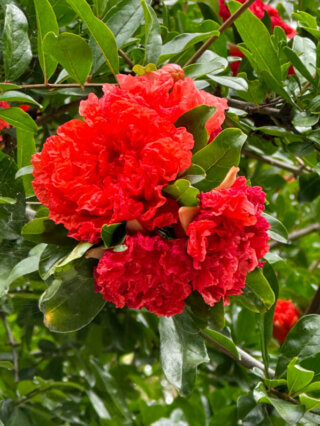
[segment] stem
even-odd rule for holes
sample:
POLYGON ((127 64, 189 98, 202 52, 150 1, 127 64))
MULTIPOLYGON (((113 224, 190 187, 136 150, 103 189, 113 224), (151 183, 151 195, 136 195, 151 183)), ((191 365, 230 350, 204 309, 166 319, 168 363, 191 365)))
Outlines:
MULTIPOLYGON (((320 223, 315 223, 310 225, 305 228, 295 231, 289 234, 288 239, 290 241, 295 240, 312 233, 315 232, 320 231, 320 223)), ((270 248, 270 249, 278 246, 282 243, 275 241, 269 244, 270 248)))
POLYGON ((6 317, 4 313, 2 312, 1 311, 0 316, 6 331, 9 341, 9 343, 11 347, 13 361, 14 371, 14 380, 16 383, 19 382, 19 378, 18 357, 18 353, 16 348, 17 344, 14 338, 9 325, 6 317))
POLYGON ((132 69, 134 65, 133 61, 131 61, 131 59, 127 56, 123 50, 119 49, 118 51, 119 55, 120 56, 125 60, 130 67, 132 69))
POLYGON ((233 107, 238 108, 245 111, 250 114, 254 114, 253 113, 265 115, 280 116, 282 115, 282 112, 278 109, 269 107, 268 104, 264 104, 256 105, 255 104, 239 100, 230 98, 227 98, 228 104, 229 106, 233 107))
POLYGON ((253 158, 276 167, 292 172, 294 176, 298 176, 304 171, 302 170, 312 171, 306 166, 301 165, 300 167, 293 166, 268 156, 264 156, 248 150, 248 149, 244 148, 241 152, 247 157, 253 158))
POLYGON ((319 286, 314 296, 306 310, 304 314, 304 315, 313 314, 319 314, 320 312, 320 286, 319 286))
MULTIPOLYGON (((246 368, 250 369, 257 368, 265 372, 265 366, 259 361, 254 358, 246 352, 241 349, 242 348, 236 347, 239 355, 239 360, 230 352, 224 347, 217 342, 211 337, 204 332, 200 330, 200 335, 217 349, 235 361, 239 363, 246 368)), ((270 368, 269 367, 268 372, 271 377, 275 375, 275 371, 270 368)))
MULTIPOLYGON (((255 0, 248 0, 233 14, 220 26, 218 30, 220 35, 227 29, 232 26, 232 25, 239 16, 254 3, 255 0)), ((219 36, 212 36, 203 44, 187 62, 185 66, 192 64, 197 61, 197 60, 211 45, 218 37, 219 36)))

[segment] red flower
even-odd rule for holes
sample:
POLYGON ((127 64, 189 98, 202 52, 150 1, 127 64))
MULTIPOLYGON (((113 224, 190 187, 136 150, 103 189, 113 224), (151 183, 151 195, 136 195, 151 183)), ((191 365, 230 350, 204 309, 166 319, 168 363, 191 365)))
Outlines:
MULTIPOLYGON (((276 26, 280 26, 285 32, 290 39, 296 35, 296 31, 291 27, 283 21, 276 9, 269 5, 264 3, 263 0, 256 0, 249 8, 254 15, 261 19, 263 18, 265 11, 269 14, 273 28, 276 26)), ((219 14, 222 18, 224 22, 230 17, 230 13, 225 3, 225 0, 219 0, 219 7, 220 9, 219 14)), ((245 3, 246 0, 238 0, 242 3, 245 3)))
POLYGON ((100 292, 106 300, 112 302, 119 308, 126 306, 137 309, 145 308, 159 316, 169 316, 181 313, 184 309, 184 301, 191 292, 190 284, 192 272, 192 261, 186 253, 186 239, 164 240, 157 236, 152 237, 138 234, 134 236, 127 236, 125 243, 128 249, 122 252, 115 252, 111 250, 106 250, 95 271, 95 281, 96 291, 100 292))
POLYGON ((273 334, 274 338, 278 340, 282 344, 285 340, 287 335, 290 330, 296 323, 298 321, 300 312, 295 307, 291 300, 284 300, 278 299, 276 304, 273 321, 273 334))
MULTIPOLYGON (((38 199, 49 208, 51 219, 58 223, 62 223, 69 231, 69 236, 79 240, 98 242, 102 225, 136 219, 148 229, 169 225, 177 221, 177 205, 173 200, 168 201, 162 194, 162 188, 175 179, 178 173, 189 167, 191 163, 191 150, 194 143, 192 135, 187 132, 185 128, 176 128, 174 124, 149 106, 147 100, 127 89, 107 84, 103 87, 105 95, 99 100, 94 94, 90 94, 88 100, 81 102, 80 112, 85 122, 75 119, 59 127, 56 136, 49 137, 44 145, 42 152, 33 156, 34 176, 33 186, 38 199)), ((132 78, 133 86, 136 78, 132 78)))
MULTIPOLYGON (((5 121, 6 120, 0 119, 0 131, 5 128, 10 128, 10 124, 5 121)), ((10 107, 10 105, 9 103, 4 101, 0 101, 0 109, 6 109, 10 107)), ((1 142, 2 138, 0 135, 0 140, 1 142)))
POLYGON ((161 69, 157 71, 147 73, 141 76, 122 75, 118 75, 118 80, 121 88, 140 98, 161 115, 173 123, 184 113, 198 106, 203 104, 216 107, 216 111, 208 121, 206 125, 209 135, 209 142, 221 131, 221 125, 225 118, 225 111, 228 107, 226 99, 217 97, 203 90, 199 90, 195 87, 193 79, 189 78, 184 78, 184 72, 180 66, 173 64, 167 64, 161 69))
POLYGON ((189 237, 188 252, 193 259, 194 268, 198 271, 193 281, 193 288, 198 290, 207 304, 212 305, 222 299, 228 303, 228 296, 240 294, 245 284, 246 275, 259 265, 259 259, 263 257, 269 249, 267 231, 270 224, 260 215, 264 209, 265 195, 260 187, 248 187, 244 177, 238 177, 230 188, 224 188, 200 194, 200 210, 188 227, 186 232, 189 237))

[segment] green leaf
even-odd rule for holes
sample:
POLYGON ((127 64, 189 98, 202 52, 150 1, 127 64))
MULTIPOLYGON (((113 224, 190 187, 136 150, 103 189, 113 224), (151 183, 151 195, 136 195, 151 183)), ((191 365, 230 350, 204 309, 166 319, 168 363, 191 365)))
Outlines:
POLYGON ((273 304, 274 304, 275 300, 275 295, 269 283, 263 274, 261 268, 257 268, 247 275, 246 281, 246 285, 263 303, 266 309, 270 309, 273 304))
POLYGON ((292 359, 287 368, 287 376, 288 390, 290 395, 296 395, 304 391, 306 387, 310 384, 314 376, 314 371, 307 370, 298 365, 296 365, 297 361, 297 357, 292 359))
POLYGON ((203 180, 206 176, 206 174, 204 170, 201 166, 194 164, 193 164, 182 173, 178 176, 189 181, 191 185, 195 184, 203 180))
POLYGON ((213 340, 229 352, 237 359, 239 359, 239 354, 236 346, 231 339, 227 337, 221 333, 217 331, 212 330, 206 327, 205 332, 212 340, 213 340))
POLYGON ((57 65, 57 61, 49 55, 46 54, 43 48, 43 43, 46 35, 50 32, 52 32, 57 35, 59 34, 59 26, 53 9, 49 1, 50 0, 34 0, 34 4, 35 6, 37 23, 38 35, 37 43, 38 47, 38 56, 41 68, 43 72, 45 83, 52 76, 56 69, 57 65))
POLYGON ((123 44, 127 43, 130 38, 136 31, 142 23, 144 15, 143 12, 143 8, 141 7, 140 0, 121 0, 116 3, 113 7, 109 9, 103 20, 108 26, 113 33, 115 37, 119 49, 123 44))
POLYGON ((94 280, 92 270, 92 263, 85 259, 81 259, 74 262, 72 267, 65 271, 55 274, 55 279, 46 291, 42 295, 39 302, 39 307, 44 316, 44 324, 53 332, 67 333, 81 329, 91 322, 104 306, 105 302, 101 294, 95 293, 93 284, 94 280))
POLYGON ((260 382, 256 387, 254 391, 254 397, 257 403, 266 403, 272 405, 276 409, 278 413, 288 424, 293 425, 299 422, 303 415, 304 411, 302 406, 296 405, 284 400, 269 396, 267 393, 263 383, 260 382))
POLYGON ((16 204, 17 200, 14 199, 10 197, 6 197, 0 196, 0 204, 16 204))
POLYGON ((225 70, 228 66, 228 62, 225 58, 217 57, 212 60, 208 62, 202 63, 197 63, 184 67, 185 77, 197 78, 208 75, 208 74, 212 75, 217 74, 225 70))
POLYGON ((308 107, 307 110, 313 114, 320 114, 320 95, 318 95, 311 99, 308 107))
POLYGON ((120 222, 122 223, 117 223, 109 225, 103 225, 101 232, 101 237, 103 241, 106 248, 109 248, 114 247, 120 245, 124 242, 126 235, 126 223, 124 222, 120 222))
POLYGON ((29 166, 25 166, 19 169, 15 175, 15 179, 18 179, 20 177, 34 173, 33 172, 33 166, 31 165, 27 165, 29 166))
POLYGON ((242 133, 240 129, 225 129, 210 143, 199 151, 193 156, 192 162, 202 167, 205 171, 207 175, 206 179, 200 182, 195 186, 203 191, 208 191, 216 187, 221 183, 232 166, 238 166, 240 159, 241 149, 246 139, 246 135, 242 133))
POLYGON ((13 362, 7 361, 0 361, 0 368, 4 368, 9 370, 13 370, 14 368, 14 367, 12 363, 13 362))
POLYGON ((320 177, 318 173, 308 173, 306 174, 302 174, 299 178, 299 185, 300 189, 299 191, 298 198, 300 202, 310 202, 312 201, 320 195, 320 177))
MULTIPOLYGON (((17 165, 18 169, 25 167, 30 165, 32 155, 36 152, 36 148, 34 136, 32 132, 28 132, 17 128, 17 165)), ((33 176, 31 175, 23 175, 22 180, 26 197, 34 195, 32 184, 33 176)))
POLYGON ((104 419, 111 420, 111 417, 102 400, 94 391, 88 389, 87 394, 91 403, 99 418, 104 419))
MULTIPOLYGON (((294 357, 298 357, 299 362, 303 367, 308 368, 308 362, 311 362, 317 355, 319 351, 320 339, 320 316, 315 314, 302 316, 290 331, 284 343, 281 347, 276 370, 277 377, 281 376, 285 373, 287 366, 294 357)), ((320 373, 319 362, 316 365, 312 362, 312 368, 316 373, 320 373)))
POLYGON ((311 74, 307 68, 301 60, 295 51, 287 46, 283 47, 283 51, 289 60, 296 70, 297 70, 312 84, 310 85, 314 85, 315 81, 314 77, 311 74))
POLYGON ((175 127, 185 127, 188 132, 192 134, 195 142, 193 150, 194 153, 198 151, 207 145, 208 140, 209 136, 205 126, 210 117, 213 115, 217 108, 204 105, 200 105, 188 111, 181 115, 175 123, 175 127))
POLYGON ((20 108, 16 107, 13 107, 5 109, 0 109, 0 118, 7 122, 18 129, 29 132, 37 132, 38 128, 34 120, 30 116, 30 115, 25 112, 20 108))
POLYGON ((173 56, 191 47, 200 42, 208 39, 213 36, 218 36, 220 32, 216 31, 212 31, 204 33, 186 33, 180 34, 175 37, 171 40, 162 46, 161 55, 159 61, 161 63, 173 56))
POLYGON ((170 317, 161 317, 159 325, 160 339, 160 354, 162 367, 168 381, 176 387, 182 394, 186 394, 190 392, 194 384, 197 366, 202 363, 209 361, 205 344, 202 337, 199 335, 199 331, 186 311, 184 313, 170 317))
POLYGON ((265 305, 261 300, 250 288, 246 286, 243 290, 241 294, 237 296, 237 300, 247 309, 253 312, 258 313, 264 313, 268 310, 267 309, 265 305))
POLYGON ((82 257, 86 253, 89 248, 93 246, 94 245, 88 242, 79 242, 73 249, 65 258, 57 262, 54 269, 55 271, 59 271, 61 270, 67 265, 75 260, 76 260, 82 257))
POLYGON ((0 93, 0 101, 13 102, 26 103, 33 104, 39 107, 40 108, 42 108, 41 104, 40 104, 30 96, 22 92, 18 92, 13 90, 9 90, 2 93, 0 93))
POLYGON ((301 404, 306 408, 306 411, 315 410, 316 410, 320 409, 320 399, 316 398, 314 398, 304 393, 298 396, 301 404))
MULTIPOLYGON (((257 71, 268 71, 275 80, 279 82, 281 81, 281 72, 279 58, 272 43, 270 35, 264 24, 250 11, 248 9, 235 20, 235 25, 242 39, 253 55, 257 71), (257 42, 257 37, 259 38, 259 42, 257 42)), ((232 14, 242 5, 238 2, 232 1, 227 4, 232 14)))
POLYGON ((57 225, 51 220, 47 217, 39 217, 41 218, 36 218, 26 224, 22 229, 21 234, 26 240, 38 243, 44 243, 62 245, 72 245, 75 241, 71 238, 67 238, 67 230, 61 224, 57 225))
POLYGON ((15 84, 9 83, 0 83, 0 92, 5 92, 7 91, 20 89, 20 86, 15 84))
POLYGON ((67 257, 70 253, 70 246, 61 246, 53 244, 48 244, 45 249, 41 255, 39 263, 39 276, 44 280, 46 280, 54 273, 57 263, 67 257))
POLYGON ((116 42, 114 36, 112 32, 105 23, 98 19, 93 13, 88 3, 84 0, 67 0, 70 5, 79 16, 85 24, 90 32, 92 36, 101 50, 105 58, 107 64, 113 75, 118 74, 119 70, 119 61, 117 47, 116 42))
POLYGON ((152 7, 147 4, 145 0, 141 0, 140 4, 141 4, 143 9, 145 22, 145 52, 144 63, 154 63, 156 64, 161 53, 162 39, 161 37, 160 26, 157 16, 152 7))
POLYGON ((269 223, 271 227, 268 231, 268 234, 273 240, 281 242, 286 244, 288 241, 288 232, 286 228, 279 220, 272 216, 266 213, 262 213, 262 215, 269 223))
POLYGON ((92 66, 92 55, 91 50, 86 41, 76 34, 66 32, 57 36, 52 31, 45 36, 43 43, 43 49, 46 54, 51 56, 63 66, 71 78, 72 78, 78 83, 82 85, 86 82, 92 66))
POLYGON ((287 380, 285 379, 265 379, 267 378, 263 379, 265 384, 269 387, 267 388, 274 388, 283 386, 287 386, 287 380))
POLYGON ((32 58, 31 45, 28 36, 28 22, 23 12, 13 3, 9 3, 6 7, 5 12, 5 18, 3 30, 2 49, 2 55, 4 63, 4 67, 6 80, 16 80, 25 72, 32 58))
POLYGON ((235 90, 244 90, 244 91, 248 90, 248 84, 246 80, 242 78, 238 77, 224 76, 215 76, 211 74, 207 75, 208 79, 217 83, 222 86, 228 87, 235 90))
POLYGON ((38 255, 31 256, 24 259, 14 266, 6 280, 0 289, 0 297, 7 293, 11 284, 16 280, 21 277, 34 272, 38 270, 39 261, 41 253, 36 254, 38 255))
POLYGON ((198 196, 200 192, 197 188, 193 187, 188 180, 184 179, 178 179, 173 183, 163 188, 163 192, 168 195, 172 198, 176 200, 179 205, 184 206, 198 206, 199 202, 198 196))

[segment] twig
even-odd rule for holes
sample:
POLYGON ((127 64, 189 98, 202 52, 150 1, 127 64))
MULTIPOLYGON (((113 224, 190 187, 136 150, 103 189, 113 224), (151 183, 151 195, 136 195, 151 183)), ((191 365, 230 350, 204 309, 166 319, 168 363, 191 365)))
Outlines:
POLYGON ((292 172, 294 176, 298 176, 305 170, 310 171, 310 169, 306 166, 301 165, 300 167, 293 166, 268 156, 260 155, 245 148, 241 152, 247 157, 253 158, 276 167, 292 172))
POLYGON ((265 115, 281 116, 282 112, 278 109, 269 107, 268 104, 264 104, 256 105, 255 104, 239 100, 230 98, 227 98, 228 104, 229 106, 241 109, 251 114, 255 113, 265 115))
POLYGON ((18 353, 16 348, 17 344, 14 338, 9 325, 6 317, 4 313, 2 312, 1 311, 0 316, 6 331, 9 341, 9 343, 11 347, 13 361, 14 371, 14 381, 17 382, 19 381, 19 377, 18 358, 18 353))
POLYGON ((64 83, 58 84, 46 83, 38 84, 26 84, 18 86, 22 89, 49 89, 70 88, 76 88, 96 87, 101 87, 105 84, 103 83, 86 83, 81 87, 81 85, 77 83, 64 83))
MULTIPOLYGON (((246 368, 250 369, 257 368, 264 372, 265 368, 263 364, 241 349, 237 347, 237 350, 239 355, 239 359, 236 357, 224 347, 214 340, 204 332, 200 331, 201 336, 211 344, 218 350, 242 365, 246 368)), ((269 367, 268 372, 271 377, 275 375, 275 371, 270 368, 269 367)))
MULTIPOLYGON (((320 231, 320 223, 315 223, 299 230, 293 232, 289 234, 288 239, 290 241, 291 241, 295 240, 312 233, 315 232, 320 231)), ((274 248, 282 244, 281 243, 276 241, 275 241, 269 244, 270 248, 274 248)))
POLYGON ((320 312, 320 286, 319 286, 315 294, 305 312, 304 315, 313 314, 319 314, 320 312))
MULTIPOLYGON (((255 0, 248 0, 233 14, 220 26, 218 30, 220 35, 227 29, 232 26, 232 25, 239 16, 254 3, 255 0)), ((185 66, 189 65, 197 61, 197 60, 210 46, 218 37, 219 36, 212 36, 203 44, 187 62, 185 66)))
POLYGON ((120 56, 125 60, 130 67, 132 69, 134 65, 133 61, 131 61, 131 59, 127 56, 123 50, 119 49, 118 51, 119 55, 120 56))

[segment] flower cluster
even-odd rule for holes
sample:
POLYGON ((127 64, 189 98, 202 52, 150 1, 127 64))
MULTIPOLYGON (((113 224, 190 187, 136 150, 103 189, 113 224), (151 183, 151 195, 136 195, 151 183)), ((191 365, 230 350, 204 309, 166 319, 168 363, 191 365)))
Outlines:
POLYGON ((206 124, 208 143, 214 143, 214 138, 221 130, 228 101, 196 88, 191 78, 185 78, 183 70, 177 65, 169 64, 157 71, 148 72, 141 76, 117 75, 119 86, 107 84, 103 87, 104 95, 99 99, 93 94, 79 106, 83 120, 75 119, 59 127, 56 135, 48 138, 41 153, 33 155, 34 177, 33 186, 38 199, 49 208, 50 219, 63 224, 69 231, 69 236, 81 241, 100 242, 102 225, 125 222, 128 234, 124 242, 125 249, 106 249, 94 272, 96 290, 118 307, 145 308, 158 315, 170 316, 183 311, 185 300, 192 291, 198 291, 208 305, 212 305, 222 299, 228 304, 228 296, 242 293, 247 273, 253 270, 268 250, 268 224, 261 214, 264 209, 265 195, 260 187, 249 187, 244 177, 236 178, 237 168, 233 168, 219 187, 199 195, 199 205, 195 207, 182 207, 172 198, 166 196, 162 190, 191 165, 194 138, 184 127, 176 127, 175 123, 181 115, 199 105, 215 106, 215 112, 206 124))
POLYGON ((273 321, 273 335, 276 340, 278 340, 281 345, 284 342, 291 328, 295 325, 299 318, 300 313, 298 309, 294 305, 291 300, 286 300, 278 299, 276 304, 273 321))
MULTIPOLYGON (((262 0, 257 0, 248 8, 252 13, 260 19, 263 18, 265 13, 269 15, 272 27, 273 28, 277 26, 281 27, 284 31, 288 38, 293 38, 296 34, 295 29, 291 27, 286 23, 282 19, 279 15, 278 10, 267 4, 262 0)), ((219 0, 219 14, 224 22, 230 17, 230 13, 225 3, 225 0, 219 0)), ((235 46, 237 45, 230 44, 229 51, 230 55, 239 57, 243 58, 244 54, 235 46)), ((236 76, 240 65, 240 61, 233 61, 230 66, 234 76, 236 76)), ((294 70, 291 66, 287 74, 294 74, 294 70)), ((245 3, 246 0, 239 0, 241 3, 245 3)))

